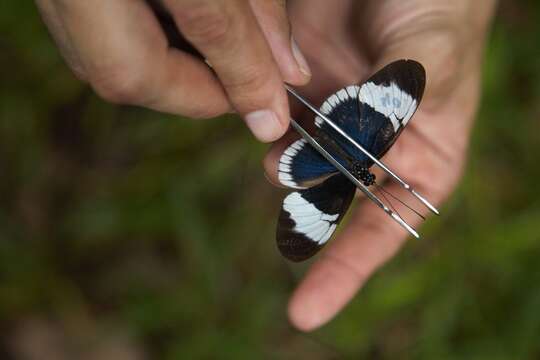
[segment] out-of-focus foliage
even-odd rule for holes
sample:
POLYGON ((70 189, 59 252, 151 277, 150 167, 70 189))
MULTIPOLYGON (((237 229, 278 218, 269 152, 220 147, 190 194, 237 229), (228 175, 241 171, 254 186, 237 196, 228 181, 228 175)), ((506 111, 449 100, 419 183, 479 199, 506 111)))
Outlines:
POLYGON ((303 270, 281 259, 274 245, 274 229, 281 191, 265 183, 260 163, 265 147, 255 142, 238 119, 231 117, 205 121, 192 121, 138 109, 105 104, 71 75, 59 56, 31 2, 13 1, 2 4, 0 15, 0 171, 0 281, 1 357, 19 359, 249 359, 258 358, 281 359, 376 358, 381 359, 520 359, 540 357, 540 78, 540 7, 538 1, 502 2, 487 51, 484 72, 484 97, 472 141, 466 175, 457 192, 443 208, 443 217, 430 220, 423 228, 424 240, 409 242, 403 251, 373 278, 357 298, 332 323, 308 337, 290 328, 285 317, 286 300, 303 270))

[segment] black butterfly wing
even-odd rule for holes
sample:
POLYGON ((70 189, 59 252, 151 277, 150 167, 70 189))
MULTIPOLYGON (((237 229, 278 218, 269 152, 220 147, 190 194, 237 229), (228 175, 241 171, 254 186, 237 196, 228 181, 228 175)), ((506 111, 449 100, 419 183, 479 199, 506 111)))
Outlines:
MULTIPOLYGON (((321 112, 328 117, 350 136, 374 156, 380 158, 387 152, 411 118, 416 110, 422 98, 425 86, 425 70, 421 64, 413 60, 398 60, 386 66, 371 77, 362 86, 349 86, 338 91, 327 99, 321 107, 321 112)), ((317 117, 315 122, 319 129, 333 139, 354 158, 369 167, 373 164, 364 154, 321 119, 317 117)))
MULTIPOLYGON (((287 147, 280 160, 279 169, 279 179, 282 184, 297 189, 306 189, 289 194, 284 201, 278 223, 276 238, 279 249, 284 256, 293 261, 302 261, 312 256, 321 249, 331 236, 349 207, 355 192, 355 187, 341 174, 336 174, 336 169, 304 140, 301 139, 287 147)), ((425 71, 420 63, 410 60, 399 60, 388 65, 371 77, 362 86, 350 86, 340 90, 328 98, 323 104, 320 111, 332 120, 344 131, 373 155, 378 158, 382 157, 393 144, 416 110, 421 100, 425 85, 425 71)), ((372 166, 372 161, 321 119, 317 117, 315 122, 319 129, 316 138, 324 144, 332 143, 331 147, 326 149, 347 168, 349 164, 343 155, 343 151, 336 152, 336 145, 357 161, 362 162, 367 167, 372 166)))
POLYGON ((337 174, 330 177, 320 184, 309 189, 292 192, 284 199, 282 209, 279 217, 276 236, 278 247, 283 256, 292 261, 303 261, 317 253, 326 243, 334 232, 350 205, 355 193, 355 187, 343 174, 337 174))
MULTIPOLYGON (((278 171, 278 178, 281 184, 288 187, 296 189, 304 189, 319 184, 332 175, 338 170, 330 163, 304 139, 299 139, 290 145, 280 157, 278 171)), ((328 151, 338 160, 338 155, 334 153, 329 149, 328 151)), ((314 140, 321 141, 316 136, 314 140)))

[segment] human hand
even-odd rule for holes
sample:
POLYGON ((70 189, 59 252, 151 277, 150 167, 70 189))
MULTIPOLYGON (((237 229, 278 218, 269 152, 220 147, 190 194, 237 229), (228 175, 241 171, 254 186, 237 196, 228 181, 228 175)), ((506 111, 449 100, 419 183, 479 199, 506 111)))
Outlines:
MULTIPOLYGON (((273 141, 285 134, 289 121, 289 109, 283 82, 301 86, 310 80, 310 69, 291 36, 284 0, 163 0, 159 3, 169 11, 181 33, 212 65, 213 70, 202 60, 178 49, 171 47, 148 3, 143 0, 69 0, 36 0, 44 20, 68 64, 78 77, 87 82, 105 99, 117 103, 139 105, 161 111, 197 118, 213 117, 234 110, 244 117, 248 126, 260 141, 273 141)), ((156 4, 161 0, 151 0, 156 4)))
MULTIPOLYGON (((408 58, 419 61, 426 68, 427 82, 423 100, 414 118, 384 159, 385 163, 431 201, 440 204, 455 187, 461 175, 471 127, 478 103, 482 55, 486 33, 495 4, 494 0, 478 2, 463 0, 452 2, 441 0, 373 0, 361 2, 346 0, 330 3, 324 0, 297 0, 290 3, 289 13, 295 36, 302 46, 313 71, 313 79, 308 87, 300 92, 314 103, 319 103, 336 90, 344 86, 359 82, 393 60, 408 58)), ((393 256, 404 242, 407 234, 370 201, 362 201, 361 205, 356 208, 347 225, 320 255, 294 293, 289 304, 289 316, 293 324, 301 330, 312 330, 325 323, 341 310, 362 286, 373 272, 393 256)), ((290 132, 273 146, 265 159, 265 169, 270 180, 278 185, 277 170, 279 158, 284 150, 299 135, 290 132)), ((313 123, 313 115, 293 107, 293 117, 313 123)), ((391 193, 399 193, 401 188, 394 183, 386 187, 391 193)))

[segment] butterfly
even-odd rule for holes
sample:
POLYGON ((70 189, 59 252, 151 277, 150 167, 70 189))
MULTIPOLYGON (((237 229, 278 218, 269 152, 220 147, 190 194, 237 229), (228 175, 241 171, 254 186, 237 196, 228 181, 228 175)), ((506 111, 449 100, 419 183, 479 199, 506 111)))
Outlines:
MULTIPOLYGON (((336 229, 349 207, 355 194, 356 187, 302 137, 286 148, 279 159, 278 177, 281 184, 295 190, 284 198, 278 221, 276 235, 277 245, 283 256, 293 261, 303 261, 317 253, 328 241, 336 229)), ((361 85, 354 85, 342 88, 325 100, 319 111, 331 120, 365 149, 379 160, 392 146, 412 117, 418 107, 424 92, 426 76, 423 66, 414 60, 398 60, 387 65, 377 72, 361 85)), ((374 185, 376 176, 369 171, 374 162, 342 136, 319 116, 315 118, 316 131, 313 137, 320 144, 342 165, 366 186, 374 185)))

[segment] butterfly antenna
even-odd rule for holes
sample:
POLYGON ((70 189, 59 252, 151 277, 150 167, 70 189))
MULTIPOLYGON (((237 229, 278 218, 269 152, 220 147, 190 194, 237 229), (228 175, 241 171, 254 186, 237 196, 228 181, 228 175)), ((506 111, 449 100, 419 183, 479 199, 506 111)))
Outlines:
POLYGON ((395 212, 399 214, 392 204, 384 194, 386 194, 392 198, 400 203, 418 216, 424 220, 425 220, 425 217, 416 210, 407 204, 391 193, 378 184, 376 183, 374 184, 379 191, 379 192, 383 197, 389 203, 391 207, 395 212))
POLYGON ((383 188, 382 187, 375 183, 372 185, 375 185, 377 193, 379 193, 388 204, 391 209, 395 212, 401 217, 401 215, 393 205, 393 203, 388 199, 383 191, 382 192, 383 188))

